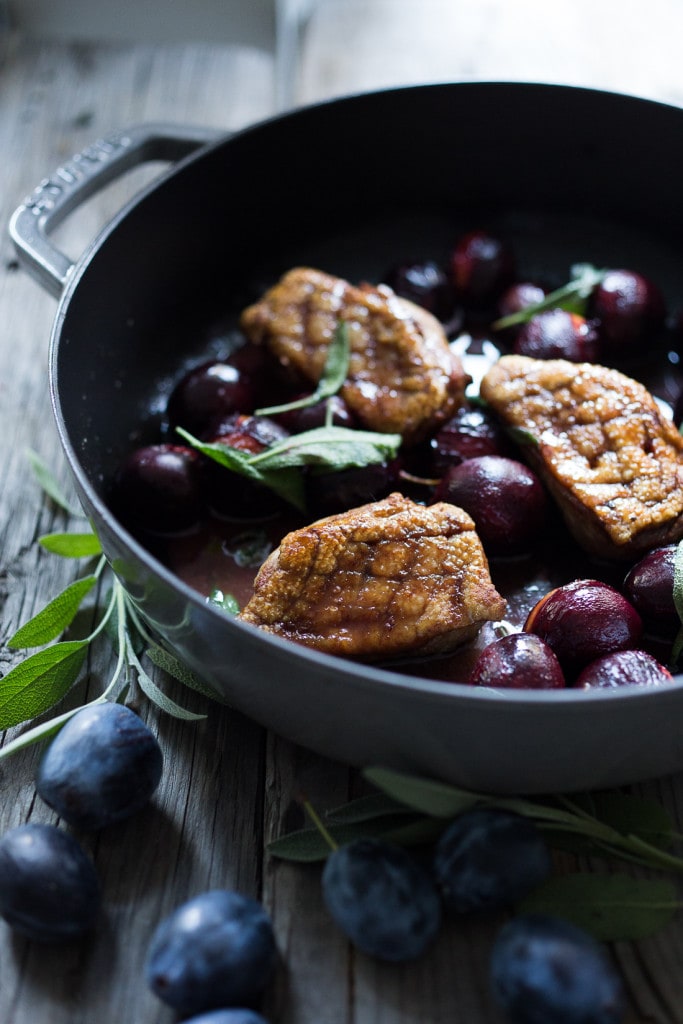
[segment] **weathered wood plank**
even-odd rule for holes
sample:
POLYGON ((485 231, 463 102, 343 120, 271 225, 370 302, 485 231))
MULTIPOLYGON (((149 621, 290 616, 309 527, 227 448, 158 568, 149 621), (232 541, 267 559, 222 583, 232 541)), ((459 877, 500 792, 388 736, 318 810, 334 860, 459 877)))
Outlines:
MULTIPOLYGON (((123 1020, 146 1024, 170 1024, 175 1017, 147 991, 141 971, 148 939, 157 921, 182 899, 205 888, 227 885, 262 897, 274 919, 283 965, 267 1008, 269 1018, 282 1024, 471 1024, 500 1024, 488 992, 488 956, 499 921, 449 922, 427 958, 406 968, 377 964, 352 950, 331 924, 321 901, 318 866, 299 867, 270 859, 263 844, 305 820, 298 801, 303 791, 320 810, 342 803, 358 790, 354 773, 270 735, 227 708, 216 707, 170 683, 169 694, 195 711, 209 711, 209 718, 192 725, 172 720, 140 701, 139 709, 158 734, 167 759, 163 782, 150 808, 124 825, 84 838, 102 878, 105 895, 103 922, 91 942, 66 949, 42 949, 13 937, 0 922, 0 1021, 4 1024, 110 1024, 123 1020)), ((4 155, 0 215, 4 223, 23 195, 62 160, 111 128, 148 120, 171 120, 231 129, 268 114, 272 108, 272 62, 263 53, 208 46, 143 47, 39 45, 20 42, 0 69, 0 144, 4 155)), ((26 467, 25 448, 31 445, 53 466, 65 489, 68 481, 49 407, 46 346, 57 304, 17 268, 5 233, 0 240, 0 480, 0 642, 74 577, 75 565, 38 551, 37 536, 64 527, 64 515, 44 501, 26 467)), ((657 936, 637 944, 618 944, 614 953, 630 992, 629 1024, 683 1024, 683 925, 679 918, 657 936)), ((348 11, 344 22, 327 21, 325 48, 317 35, 321 64, 305 68, 304 99, 336 91, 356 58, 356 85, 386 83, 362 79, 358 59, 374 61, 374 74, 381 72, 383 54, 354 47, 348 11), (330 38, 347 40, 335 59, 346 64, 330 64, 330 38)), ((39 750, 35 747, 0 765, 0 832, 25 821, 55 821, 54 815, 35 798, 33 781, 39 750)), ((93 199, 57 233, 61 245, 75 258, 148 172, 144 171, 93 199)), ((683 818, 683 777, 638 786, 638 791, 662 801, 679 825, 683 818)), ((73 698, 98 693, 113 667, 113 654, 104 646, 93 655, 88 676, 73 698)), ((0 669, 3 673, 20 657, 2 649, 0 669)), ((458 65, 463 76, 471 75, 474 63, 458 65)), ((662 64, 659 81, 670 87, 662 64)), ((385 59, 398 53, 387 44, 385 59)))

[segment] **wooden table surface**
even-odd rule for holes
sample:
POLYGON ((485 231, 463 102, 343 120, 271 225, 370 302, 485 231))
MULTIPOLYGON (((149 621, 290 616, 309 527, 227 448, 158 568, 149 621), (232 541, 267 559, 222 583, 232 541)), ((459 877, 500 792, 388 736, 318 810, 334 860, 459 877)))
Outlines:
MULTIPOLYGON (((395 968, 354 953, 329 921, 320 899, 318 867, 293 866, 268 857, 265 843, 303 820, 296 798, 303 790, 320 809, 343 803, 358 790, 351 770, 294 746, 232 712, 166 681, 168 692, 208 718, 187 724, 160 714, 142 699, 135 705, 158 734, 167 762, 162 782, 150 808, 125 823, 85 839, 103 882, 106 910, 91 940, 64 948, 41 947, 17 938, 0 922, 0 1024, 170 1024, 175 1016, 146 989, 141 966, 154 925, 184 898, 211 887, 233 887, 261 898, 273 916, 282 965, 266 1010, 270 1020, 282 1024, 494 1024, 501 1019, 488 994, 488 959, 498 920, 446 926, 433 950, 418 963, 395 968)), ((1 220, 4 225, 24 195, 58 164, 109 129, 145 121, 175 121, 230 130, 272 113, 274 70, 271 54, 238 46, 183 44, 162 46, 36 41, 19 36, 10 40, 0 66, 1 220)), ((369 47, 348 4, 329 5, 325 24, 319 11, 311 24, 296 96, 304 101, 350 89, 435 78, 540 78, 579 81, 683 101, 683 85, 669 40, 682 38, 673 29, 645 41, 620 24, 616 45, 599 60, 594 33, 609 28, 604 6, 593 4, 592 33, 579 20, 565 19, 554 63, 547 52, 536 66, 527 5, 480 3, 458 33, 435 32, 450 4, 396 5, 434 19, 431 32, 422 31, 422 61, 415 52, 416 29, 387 19, 387 2, 361 6, 386 45, 369 47), (438 55, 427 52, 439 36, 438 55), (520 20, 508 16, 514 5, 520 20)), ((19 269, 7 235, 2 232, 0 271, 0 481, 0 638, 2 642, 74 577, 74 564, 39 551, 37 536, 66 527, 64 514, 44 499, 28 468, 26 449, 35 448, 68 490, 69 483, 52 420, 46 371, 47 343, 57 304, 19 269)), ((628 1022, 683 1023, 683 915, 657 934, 636 944, 619 942, 611 950, 628 987, 628 1022)), ((33 779, 40 750, 34 746, 0 763, 0 833, 23 822, 57 820, 35 795, 33 779)), ((75 257, 139 182, 133 176, 90 201, 57 234, 65 250, 75 257)), ((660 799, 681 827, 683 823, 683 776, 642 784, 635 791, 660 799)), ((99 648, 73 698, 98 693, 112 665, 107 649, 99 648)), ((681 20, 674 6, 654 0, 649 13, 681 20)), ((20 657, 3 646, 0 671, 6 672, 20 657)), ((534 5, 538 13, 557 5, 534 5)))

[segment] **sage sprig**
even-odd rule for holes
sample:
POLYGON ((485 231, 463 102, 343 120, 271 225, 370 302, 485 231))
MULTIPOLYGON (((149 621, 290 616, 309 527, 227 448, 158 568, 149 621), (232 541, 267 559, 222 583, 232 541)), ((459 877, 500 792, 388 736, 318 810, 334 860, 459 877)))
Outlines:
MULTIPOLYGON (((434 842, 455 817, 477 806, 496 807, 526 816, 544 831, 550 846, 565 849, 565 836, 580 840, 579 853, 676 874, 683 874, 683 858, 670 850, 677 836, 669 817, 659 803, 619 791, 533 798, 477 793, 442 782, 381 767, 369 767, 362 774, 378 790, 327 812, 324 823, 337 843, 374 836, 409 847, 434 842)), ((674 883, 666 879, 639 878, 626 873, 567 872, 551 878, 516 907, 517 911, 540 910, 568 918, 604 940, 641 938, 663 926, 681 906, 674 883)), ((304 828, 276 838, 268 847, 271 856, 296 862, 322 861, 329 855, 329 845, 315 828, 304 828)))
MULTIPOLYGON (((50 738, 71 717, 84 706, 123 699, 134 684, 163 711, 175 717, 190 720, 207 717, 187 710, 166 695, 148 673, 141 660, 143 649, 150 660, 185 684, 211 697, 217 698, 211 689, 192 679, 191 673, 160 648, 148 631, 122 585, 105 560, 97 534, 92 531, 52 533, 38 539, 45 552, 72 559, 98 558, 93 571, 73 581, 10 637, 6 647, 15 650, 39 649, 17 664, 0 679, 0 731, 18 726, 43 716, 64 699, 80 677, 91 646, 103 636, 113 640, 117 656, 115 667, 101 694, 84 705, 71 708, 51 719, 33 726, 0 748, 0 760, 31 744, 50 738), (107 593, 103 610, 96 608, 97 624, 85 638, 62 639, 63 633, 72 627, 85 601, 98 587, 107 593), (110 577, 110 588, 104 588, 105 577, 110 577)), ((71 507, 47 467, 35 456, 29 459, 35 475, 46 494, 72 515, 71 507)))
POLYGON ((401 435, 357 430, 329 424, 289 437, 257 454, 242 451, 220 442, 203 443, 183 428, 176 428, 179 435, 191 446, 228 469, 267 487, 291 504, 303 511, 305 505, 303 467, 310 466, 323 471, 332 471, 381 463, 395 456, 402 441, 401 435))
POLYGON ((581 314, 585 313, 586 303, 593 291, 602 281, 607 271, 598 269, 587 263, 572 265, 570 282, 547 294, 545 298, 517 312, 500 318, 492 323, 492 329, 498 331, 525 323, 540 312, 555 308, 560 308, 581 314))

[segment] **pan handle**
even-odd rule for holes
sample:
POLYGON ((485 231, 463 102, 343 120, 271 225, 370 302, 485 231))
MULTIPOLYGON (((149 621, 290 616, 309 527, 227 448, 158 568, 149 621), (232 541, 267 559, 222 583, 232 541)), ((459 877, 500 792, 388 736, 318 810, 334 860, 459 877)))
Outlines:
POLYGON ((47 233, 91 195, 132 168, 151 160, 175 162, 217 138, 220 133, 216 130, 163 124, 144 124, 110 134, 82 150, 44 179, 14 212, 9 225, 9 230, 20 264, 48 291, 59 298, 74 269, 75 263, 51 242, 47 233))

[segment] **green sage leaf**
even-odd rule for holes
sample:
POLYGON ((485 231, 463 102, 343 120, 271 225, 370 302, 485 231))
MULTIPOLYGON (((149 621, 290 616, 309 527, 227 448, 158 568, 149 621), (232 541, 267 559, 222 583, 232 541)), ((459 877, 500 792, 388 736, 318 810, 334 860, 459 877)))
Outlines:
POLYGON ((289 503, 301 510, 305 509, 304 484, 301 473, 294 469, 277 469, 273 471, 252 464, 255 456, 220 443, 204 443, 179 426, 177 431, 189 445, 226 468, 270 489, 289 503))
POLYGON ((0 681, 0 729, 5 729, 32 719, 45 712, 63 697, 77 679, 86 658, 88 645, 87 641, 69 641, 55 644, 31 656, 11 669, 0 681))
POLYGON ((71 709, 63 714, 30 729, 6 743, 0 749, 0 760, 7 758, 18 751, 36 743, 50 739, 59 732, 62 726, 77 713, 89 705, 83 705, 71 709))
POLYGON ((94 532, 87 533, 55 533, 45 535, 39 538, 40 545, 49 552, 66 558, 88 558, 102 554, 101 542, 94 532))
POLYGON ((586 262, 571 267, 571 279, 568 283, 549 293, 540 301, 527 307, 520 311, 498 319, 491 324, 493 331, 501 330, 527 322, 538 313, 555 308, 560 308, 581 314, 585 313, 586 301, 605 276, 606 270, 599 270, 586 262))
POLYGON ((582 806, 603 824, 609 826, 625 836, 633 835, 662 849, 670 849, 676 836, 676 831, 673 821, 663 806, 656 801, 632 794, 615 791, 588 793, 583 801, 576 795, 564 799, 564 803, 566 807, 582 806))
POLYGON ((71 516, 83 516, 82 511, 73 507, 64 494, 55 476, 38 453, 30 448, 27 453, 32 472, 42 489, 54 502, 71 516))
POLYGON ((186 721, 198 721, 206 718, 206 714, 199 714, 192 712, 178 704, 166 695, 143 669, 138 660, 134 659, 134 666, 137 671, 137 679, 141 689, 152 702, 163 711, 173 717, 186 721))
POLYGON ((228 703, 220 694, 194 673, 182 662, 163 648, 159 646, 148 647, 145 653, 151 662, 184 685, 215 701, 222 703, 228 703))
POLYGON ((401 435, 358 430, 332 425, 327 425, 294 435, 251 457, 251 465, 263 469, 282 471, 287 468, 311 465, 333 471, 379 463, 395 456, 402 441, 401 435))
POLYGON ((326 819, 336 824, 352 824, 390 815, 402 814, 411 815, 413 811, 398 801, 382 793, 373 793, 361 797, 326 812, 326 819))
POLYGON ((255 415, 263 415, 267 416, 309 407, 315 405, 336 394, 347 378, 350 355, 350 344, 348 326, 346 322, 340 320, 334 333, 333 338, 329 345, 324 370, 316 388, 309 396, 284 404, 257 410, 255 415))
POLYGON ((638 940, 652 934, 667 924, 680 906, 675 885, 667 880, 634 878, 625 874, 573 873, 550 878, 517 906, 518 911, 547 913, 565 918, 588 931, 601 941, 638 940))
MULTIPOLYGON (((317 828, 313 827, 295 831, 274 840, 266 846, 270 854, 281 859, 302 862, 313 862, 325 860, 331 851, 329 843, 317 828)), ((332 839, 339 846, 362 838, 383 838, 389 841, 396 841, 393 837, 401 830, 407 830, 408 824, 423 824, 422 819, 409 822, 402 813, 395 818, 390 816, 370 821, 361 821, 351 824, 341 825, 324 823, 326 828, 332 839)))
POLYGON ((384 793, 411 808, 436 818, 451 818, 489 798, 482 795, 466 791, 444 783, 380 767, 371 767, 364 770, 364 777, 384 793))
POLYGON ((71 624, 83 601, 97 583, 97 576, 91 575, 74 582, 53 599, 35 616, 16 631, 7 644, 10 648, 17 649, 36 647, 49 643, 56 638, 71 624))

